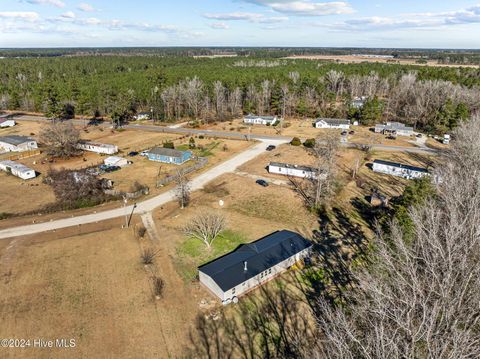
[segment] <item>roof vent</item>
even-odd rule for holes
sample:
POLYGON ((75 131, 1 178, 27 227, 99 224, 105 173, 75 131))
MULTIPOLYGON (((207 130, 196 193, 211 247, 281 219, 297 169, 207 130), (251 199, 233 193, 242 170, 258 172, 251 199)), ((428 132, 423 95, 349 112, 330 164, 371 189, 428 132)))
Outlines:
POLYGON ((247 271, 248 269, 247 265, 247 261, 244 261, 244 271, 247 271))

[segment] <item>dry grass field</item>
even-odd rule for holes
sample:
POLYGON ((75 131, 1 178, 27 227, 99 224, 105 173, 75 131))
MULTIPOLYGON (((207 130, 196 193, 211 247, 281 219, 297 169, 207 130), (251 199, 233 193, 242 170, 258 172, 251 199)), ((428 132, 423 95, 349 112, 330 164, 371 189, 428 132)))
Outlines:
POLYGON ((478 68, 478 65, 472 65, 464 64, 466 65, 454 64, 442 64, 435 60, 429 60, 425 63, 417 63, 417 59, 400 59, 378 58, 374 58, 366 56, 340 55, 308 55, 304 56, 291 56, 286 59, 298 59, 317 60, 321 60, 332 61, 340 63, 361 63, 365 62, 374 63, 385 63, 407 65, 425 66, 438 67, 457 67, 478 68))

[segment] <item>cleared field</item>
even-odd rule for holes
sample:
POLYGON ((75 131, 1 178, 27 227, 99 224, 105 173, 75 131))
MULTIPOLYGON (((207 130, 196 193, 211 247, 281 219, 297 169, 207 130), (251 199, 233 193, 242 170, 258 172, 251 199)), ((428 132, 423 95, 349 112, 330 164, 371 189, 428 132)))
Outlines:
POLYGON ((152 294, 149 273, 140 262, 140 246, 130 230, 113 229, 102 232, 53 240, 47 236, 40 236, 17 244, 15 255, 6 263, 2 263, 2 273, 0 284, 0 316, 2 323, 0 334, 6 338, 76 338, 76 349, 31 349, 2 351, 2 358, 46 358, 70 356, 75 358, 88 357, 153 357, 162 358, 179 356, 183 347, 188 341, 189 328, 197 312, 192 293, 178 297, 177 284, 171 279, 175 272, 169 273, 168 267, 159 263, 160 274, 166 283, 163 299, 155 300, 152 294))
POLYGON ((385 63, 392 64, 411 65, 420 66, 443 67, 455 67, 478 68, 478 65, 471 65, 467 64, 463 65, 459 64, 443 64, 439 63, 435 60, 429 60, 425 63, 417 63, 417 59, 404 59, 378 58, 374 58, 367 56, 339 55, 307 55, 303 56, 290 56, 285 58, 290 59, 298 59, 317 60, 321 60, 334 61, 340 63, 361 63, 365 62, 374 63, 385 63))

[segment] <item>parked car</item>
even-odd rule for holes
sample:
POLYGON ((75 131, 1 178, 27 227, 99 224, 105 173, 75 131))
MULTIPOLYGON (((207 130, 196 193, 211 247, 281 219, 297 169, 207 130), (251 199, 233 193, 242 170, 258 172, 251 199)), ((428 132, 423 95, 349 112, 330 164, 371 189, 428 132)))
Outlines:
POLYGON ((348 132, 346 131, 344 131, 340 134, 343 136, 347 136, 348 132))
POLYGON ((268 182, 262 179, 260 179, 256 181, 256 184, 261 185, 263 187, 267 187, 269 186, 268 182))
POLYGON ((140 152, 140 156, 144 156, 144 157, 148 156, 149 151, 147 150, 140 152))
POLYGON ((106 173, 114 172, 119 170, 122 168, 118 166, 107 166, 107 168, 105 170, 106 173))
POLYGON ((355 133, 354 129, 353 131, 352 129, 349 133, 349 135, 354 135, 355 133))
POLYGON ((128 156, 133 157, 138 155, 140 153, 136 151, 132 151, 128 153, 128 156))
POLYGON ((277 148, 275 147, 277 146, 271 145, 269 145, 266 149, 266 151, 272 151, 277 148))
POLYGON ((418 138, 422 138, 422 135, 423 134, 419 133, 415 136, 418 138))

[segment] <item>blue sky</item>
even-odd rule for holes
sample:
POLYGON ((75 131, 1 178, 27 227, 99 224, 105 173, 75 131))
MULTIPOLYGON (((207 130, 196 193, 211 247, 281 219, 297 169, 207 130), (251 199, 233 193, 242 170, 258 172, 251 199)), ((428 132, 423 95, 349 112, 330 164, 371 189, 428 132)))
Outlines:
POLYGON ((323 0, 101 0, 0 0, 0 47, 58 47, 103 46, 328 46, 459 48, 480 48, 480 1, 444 0, 404 0, 400 1, 372 0, 331 1, 323 0))

